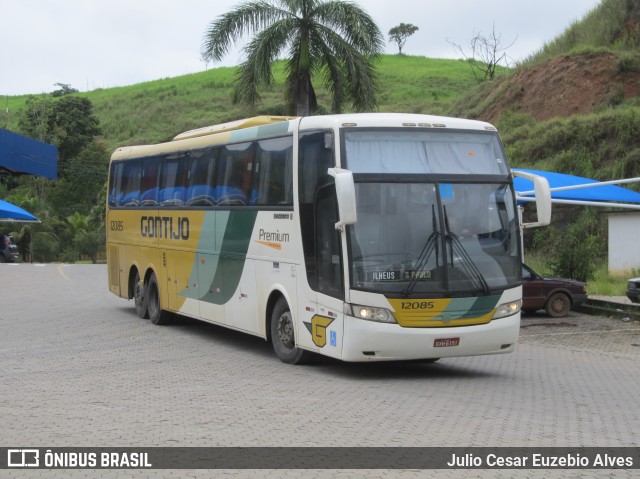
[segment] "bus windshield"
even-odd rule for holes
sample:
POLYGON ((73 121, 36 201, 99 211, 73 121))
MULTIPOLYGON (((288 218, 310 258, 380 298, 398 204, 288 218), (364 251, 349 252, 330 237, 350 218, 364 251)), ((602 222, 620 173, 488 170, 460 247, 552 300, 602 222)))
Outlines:
POLYGON ((348 167, 353 173, 428 174, 457 174, 508 175, 508 169, 497 133, 488 131, 466 131, 386 129, 360 131, 345 131, 345 153, 347 157, 348 167))
POLYGON ((448 296, 452 294, 482 295, 516 286, 520 278, 519 240, 513 191, 508 180, 506 162, 502 160, 502 150, 497 135, 484 133, 406 132, 372 132, 347 133, 345 140, 346 166, 354 172, 358 218, 357 223, 349 227, 349 245, 352 288, 388 294, 410 296, 431 295, 448 296))

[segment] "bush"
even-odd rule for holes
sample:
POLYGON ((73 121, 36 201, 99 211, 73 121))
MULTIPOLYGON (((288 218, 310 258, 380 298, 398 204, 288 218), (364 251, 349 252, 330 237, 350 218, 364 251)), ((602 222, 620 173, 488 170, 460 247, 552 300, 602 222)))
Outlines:
POLYGON ((100 231, 79 231, 73 241, 76 252, 77 250, 81 255, 91 257, 92 263, 96 263, 99 250, 104 246, 103 236, 100 231))
POLYGON ((59 242, 54 234, 47 232, 39 232, 33 235, 32 248, 35 261, 42 262, 50 262, 56 259, 59 248, 59 242))
POLYGON ((595 270, 595 265, 599 263, 605 255, 604 247, 606 243, 599 239, 605 236, 601 219, 593 209, 585 209, 578 216, 575 222, 568 225, 564 231, 558 231, 554 242, 556 246, 550 263, 551 269, 555 275, 574 279, 585 282, 592 278, 595 270))
POLYGON ((64 263, 68 263, 72 264, 74 263, 79 259, 80 255, 77 250, 73 247, 66 247, 60 256, 60 260, 64 263))

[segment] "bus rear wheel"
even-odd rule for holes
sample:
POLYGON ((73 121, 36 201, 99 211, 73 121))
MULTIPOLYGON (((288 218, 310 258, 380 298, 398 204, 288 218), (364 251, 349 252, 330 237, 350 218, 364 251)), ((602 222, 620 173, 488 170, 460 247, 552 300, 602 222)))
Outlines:
POLYGON ((146 288, 147 304, 149 318, 153 324, 160 325, 165 325, 170 323, 172 319, 171 313, 161 309, 159 288, 155 274, 153 272, 149 278, 146 288))
POLYGON ((147 319, 149 318, 147 297, 146 293, 146 289, 144 283, 140 277, 139 272, 136 273, 134 280, 134 301, 136 312, 139 317, 143 319, 147 319))
POLYGON ((293 321, 292 315, 289 307, 285 299, 281 297, 276 303, 271 316, 270 332, 272 345, 277 357, 283 362, 289 364, 302 364, 308 357, 309 353, 295 346, 295 339, 293 321))

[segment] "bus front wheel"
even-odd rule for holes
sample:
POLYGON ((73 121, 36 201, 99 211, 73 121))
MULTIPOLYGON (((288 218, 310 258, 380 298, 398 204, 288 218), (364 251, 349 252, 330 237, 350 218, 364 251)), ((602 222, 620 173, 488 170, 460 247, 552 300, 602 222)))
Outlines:
POLYGON ((293 321, 292 315, 289 307, 285 299, 281 297, 276 303, 271 316, 270 332, 272 345, 277 357, 283 362, 289 364, 302 364, 307 358, 309 353, 295 346, 295 341, 293 321))
POLYGON ((161 309, 159 288, 155 274, 153 272, 149 278, 146 288, 147 304, 149 318, 153 324, 160 325, 165 325, 170 323, 172 318, 171 313, 161 309))

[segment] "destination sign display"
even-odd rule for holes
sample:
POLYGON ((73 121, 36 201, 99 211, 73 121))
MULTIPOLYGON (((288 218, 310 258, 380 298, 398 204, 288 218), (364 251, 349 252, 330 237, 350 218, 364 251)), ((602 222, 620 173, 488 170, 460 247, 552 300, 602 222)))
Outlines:
POLYGON ((397 281, 426 280, 431 279, 431 271, 429 270, 422 271, 408 270, 377 270, 373 271, 365 271, 365 276, 367 281, 374 282, 397 281))

